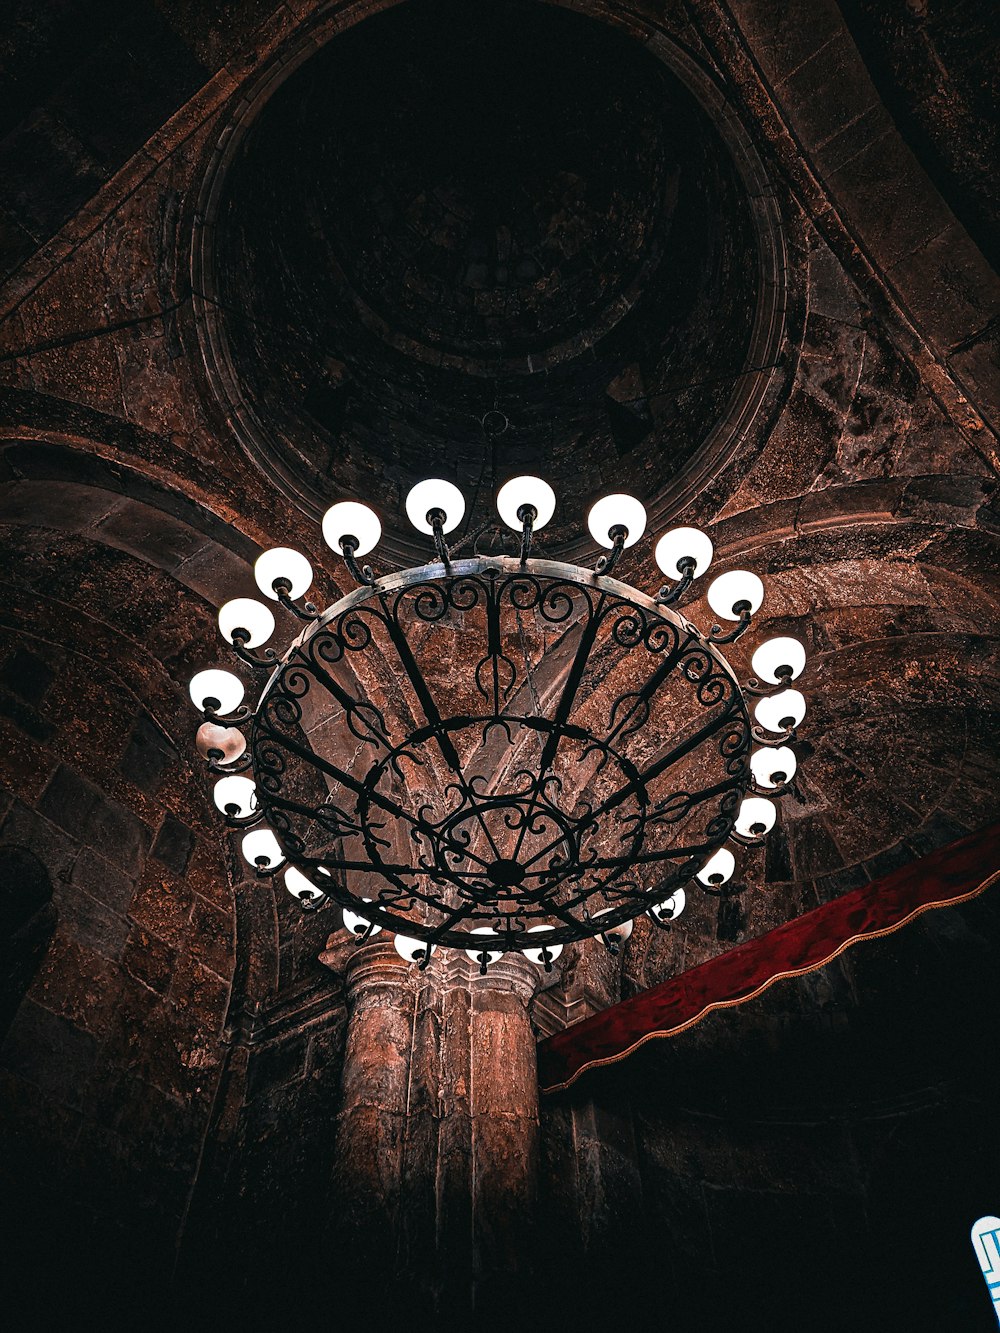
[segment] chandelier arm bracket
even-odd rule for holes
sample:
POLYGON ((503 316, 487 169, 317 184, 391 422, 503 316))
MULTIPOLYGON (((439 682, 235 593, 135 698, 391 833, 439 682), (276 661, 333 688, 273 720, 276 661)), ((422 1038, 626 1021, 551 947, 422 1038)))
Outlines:
POLYGON ((522 568, 526 566, 532 545, 534 524, 538 515, 535 506, 528 504, 524 504, 517 509, 517 517, 523 522, 519 558, 520 564, 522 568))
MULTIPOLYGON (((206 764, 208 771, 222 775, 229 775, 238 774, 246 771, 252 767, 252 757, 249 751, 235 760, 224 763, 220 758, 212 757, 214 752, 210 751, 206 764)), ((222 755, 217 750, 215 754, 222 755)))
POLYGON ((766 831, 763 831, 758 834, 750 835, 743 834, 739 832, 734 828, 729 835, 730 840, 744 847, 754 847, 763 845, 766 840, 766 831))
POLYGON ((431 526, 434 546, 436 553, 446 572, 451 573, 450 553, 445 541, 444 526, 447 516, 444 510, 435 508, 428 511, 427 520, 431 526))
POLYGON ((596 563, 594 571, 596 575, 605 575, 610 573, 616 566, 625 548, 625 541, 628 535, 628 530, 623 524, 615 524, 609 530, 609 535, 612 540, 612 548, 601 556, 596 563))
POLYGON ((218 726, 227 727, 237 727, 241 728, 252 720, 253 712, 246 705, 242 705, 230 714, 220 714, 213 709, 206 707, 203 711, 204 720, 218 726))
POLYGON ((275 650, 270 648, 264 649, 263 654, 258 656, 245 647, 245 640, 235 633, 232 640, 232 648, 241 661, 258 671, 266 671, 271 672, 277 664, 278 659, 275 650))
POLYGON ((736 642, 750 627, 752 616, 749 603, 742 602, 734 605, 734 611, 738 611, 739 619, 734 628, 725 634, 721 625, 713 624, 709 637, 710 642, 718 646, 723 646, 736 642))
POLYGON ((772 748, 778 748, 797 741, 797 729, 793 726, 781 732, 772 732, 755 723, 751 728, 750 734, 753 742, 763 747, 772 748))
POLYGON ((321 614, 317 606, 312 601, 304 601, 301 606, 290 595, 291 585, 285 580, 275 580, 274 586, 279 604, 285 609, 302 621, 311 622, 317 620, 321 614))
POLYGON ((366 564, 360 567, 357 561, 355 555, 359 545, 356 538, 349 536, 345 536, 340 539, 340 545, 343 558, 352 577, 358 585, 365 587, 375 587, 377 580, 371 565, 366 564))
POLYGON ((655 599, 658 605, 669 606, 675 604, 691 585, 695 578, 696 564, 695 559, 686 558, 678 563, 678 571, 681 576, 674 585, 664 584, 658 592, 655 599))

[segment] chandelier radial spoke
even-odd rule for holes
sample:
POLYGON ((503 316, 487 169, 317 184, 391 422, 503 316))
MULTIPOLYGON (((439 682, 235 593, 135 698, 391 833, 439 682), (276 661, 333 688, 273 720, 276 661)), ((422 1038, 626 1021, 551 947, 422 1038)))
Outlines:
POLYGON ((556 707, 551 728, 542 751, 538 772, 531 794, 531 807, 523 825, 514 852, 515 859, 520 856, 530 818, 556 756, 561 739, 595 642, 600 622, 600 615, 606 600, 603 592, 596 609, 591 606, 591 614, 584 627, 563 689, 556 707))
POLYGON ((499 861, 501 853, 493 838, 485 821, 479 811, 476 799, 468 784, 460 758, 444 725, 432 693, 406 638, 395 616, 387 614, 385 624, 402 663, 408 679, 413 688, 425 717, 445 761, 454 774, 464 797, 475 808, 479 825, 495 856, 499 861))

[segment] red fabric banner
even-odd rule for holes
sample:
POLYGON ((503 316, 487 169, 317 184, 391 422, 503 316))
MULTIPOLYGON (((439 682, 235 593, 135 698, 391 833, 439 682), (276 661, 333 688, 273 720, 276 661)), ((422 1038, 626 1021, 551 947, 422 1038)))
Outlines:
POLYGON ((890 934, 925 911, 968 901, 1000 878, 1000 823, 961 839, 863 887, 842 896, 639 995, 588 1018, 541 1042, 538 1048, 540 1090, 550 1093, 568 1087, 588 1069, 622 1060, 646 1042, 683 1032, 711 1011, 744 1003, 780 979, 802 975, 826 965, 852 944, 890 934))

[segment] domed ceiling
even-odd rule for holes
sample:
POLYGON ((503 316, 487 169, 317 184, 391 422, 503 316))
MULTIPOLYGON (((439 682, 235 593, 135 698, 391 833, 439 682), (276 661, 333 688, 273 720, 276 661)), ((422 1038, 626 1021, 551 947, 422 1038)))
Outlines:
POLYGON ((561 498, 548 546, 557 550, 581 531, 585 510, 599 493, 626 485, 651 504, 665 495, 731 404, 751 343, 760 280, 749 203, 723 140, 689 89, 639 42, 579 14, 526 0, 477 7, 412 0, 366 20, 326 44, 256 108, 224 176, 212 226, 212 259, 204 274, 226 367, 228 409, 251 426, 251 450, 274 479, 313 515, 344 496, 364 499, 394 518, 410 485, 432 471, 457 482, 470 498, 469 528, 489 520, 495 484, 525 468, 546 474, 561 498))

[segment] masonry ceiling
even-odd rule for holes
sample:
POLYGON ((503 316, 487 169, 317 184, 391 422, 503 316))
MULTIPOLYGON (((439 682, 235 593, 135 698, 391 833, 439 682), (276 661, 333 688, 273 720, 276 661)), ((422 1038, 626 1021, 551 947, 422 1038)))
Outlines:
MULTIPOLYGON (((489 518, 494 482, 532 467, 550 477, 563 501, 550 540, 564 545, 595 498, 622 477, 657 510, 734 400, 746 401, 748 364, 776 355, 775 329, 756 329, 760 304, 772 315, 781 283, 773 236, 761 251, 747 193, 761 187, 759 163, 744 161, 742 177, 724 137, 697 96, 705 76, 667 46, 661 59, 632 37, 570 10, 514 0, 480 10, 418 1, 374 16, 313 52, 278 86, 270 68, 221 149, 195 240, 195 279, 210 299, 205 340, 211 382, 252 455, 314 519, 335 497, 383 495, 396 506, 429 464, 476 497, 467 521, 474 528, 489 518), (672 58, 688 76, 694 92, 667 63, 672 58)), ((731 428, 713 441, 715 455, 732 449, 731 428)))
MULTIPOLYGON (((469 533, 489 519, 494 484, 524 469, 549 477, 561 500, 546 551, 581 556, 586 507, 602 491, 635 490, 662 528, 673 514, 710 532, 719 568, 757 569, 769 587, 759 631, 802 635, 811 659, 800 781, 766 850, 747 856, 746 939, 997 818, 1000 607, 995 489, 999 425, 994 124, 995 49, 986 5, 687 1, 661 6, 507 0, 489 7, 415 0, 394 6, 243 3, 18 4, 0 40, 0 579, 0 840, 27 886, 41 940, 0 1064, 20 1151, 10 1179, 88 1269, 127 1242, 146 1264, 196 1273, 202 1246, 242 1271, 301 1260, 301 1233, 282 1233, 289 1193, 318 1218, 343 1049, 342 957, 316 962, 337 923, 245 878, 194 763, 187 678, 219 653, 214 609, 231 595, 252 594, 256 551, 284 543, 306 551, 327 604, 347 585, 314 520, 334 497, 374 503, 387 532, 382 568, 414 558, 401 498, 417 476, 442 471, 471 499, 469 533), (223 1235, 218 1199, 237 1221, 223 1235)), ((969 1012, 979 1013, 996 915, 960 908, 858 964, 845 958, 646 1060, 635 1177, 704 1280, 724 1286, 720 1242, 745 1238, 747 1212, 726 1191, 781 1189, 782 1172, 801 1169, 831 1239, 868 1224, 863 1194, 927 1153, 913 1104, 977 1121, 983 1090, 948 1054, 941 977, 968 973, 969 1012), (761 1075, 791 1030, 796 1051, 829 1050, 857 1097, 827 1092, 820 1056, 794 1088, 761 1075), (887 1089, 881 1055, 909 1003, 934 1047, 923 1079, 917 1050, 887 1089), (736 1043, 754 1125, 709 1066, 736 1043), (794 1153, 776 1128, 791 1102, 797 1122, 794 1153), (844 1161, 859 1183, 845 1205, 844 1161)), ((714 904, 701 899, 673 934, 638 927, 622 960, 575 951, 534 1010, 543 1032, 720 953, 714 904)), ((600 1159, 609 1196, 629 1198, 616 1099, 634 1095, 622 1074, 581 1130, 575 1101, 543 1109, 545 1168, 600 1159)), ((624 574, 647 589, 658 583, 647 537, 624 574)), ((910 1328, 936 1297, 917 1281, 910 1328)))

